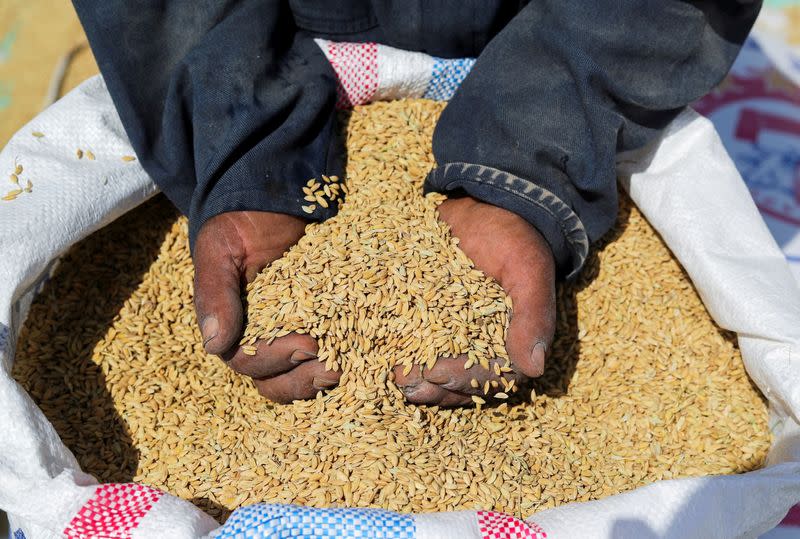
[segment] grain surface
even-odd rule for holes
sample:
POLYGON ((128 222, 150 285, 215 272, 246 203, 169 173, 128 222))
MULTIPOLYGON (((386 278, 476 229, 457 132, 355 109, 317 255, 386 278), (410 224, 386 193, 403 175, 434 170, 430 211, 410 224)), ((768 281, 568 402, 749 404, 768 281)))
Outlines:
MULTIPOLYGON (((385 348, 339 351, 328 358, 346 369, 342 386, 307 402, 279 406, 263 401, 251 383, 203 351, 191 303, 193 270, 188 249, 186 222, 162 199, 153 200, 91 236, 70 251, 34 303, 18 343, 14 375, 36 401, 85 470, 103 481, 140 481, 190 500, 221 520, 234 507, 261 501, 289 502, 319 506, 377 506, 402 511, 428 511, 484 507, 519 515, 569 502, 596 499, 662 479, 717 473, 737 473, 762 467, 769 443, 766 405, 746 375, 733 337, 715 326, 679 265, 636 209, 624 196, 617 224, 595 250, 578 282, 560 286, 557 337, 544 376, 534 384, 532 402, 522 398, 531 388, 511 394, 510 401, 474 409, 443 410, 405 405, 388 378, 385 348)), ((414 205, 423 213, 433 211, 418 194, 421 180, 433 163, 429 138, 442 105, 424 101, 407 101, 359 107, 347 117, 347 197, 339 216, 370 212, 374 225, 398 208, 414 205)), ((416 277, 396 282, 408 295, 374 298, 368 277, 352 285, 347 301, 372 305, 411 301, 416 277)), ((326 298, 297 285, 289 288, 294 297, 308 297, 303 318, 283 318, 309 330, 337 314, 313 314, 326 298)), ((416 228, 420 241, 458 252, 443 229, 416 228)), ((339 225, 329 222, 309 227, 309 245, 339 225)), ((268 299, 269 275, 249 290, 252 310, 257 289, 268 299)), ((365 249, 380 248, 381 235, 375 243, 356 232, 353 241, 365 249)), ((427 341, 419 343, 410 361, 427 362, 427 341)), ((249 335, 270 331, 267 316, 262 326, 252 322, 249 335)), ((502 321, 499 311, 485 314, 488 321, 502 321)), ((362 332, 381 331, 362 320, 362 332)), ((492 288, 479 274, 463 274, 492 288)), ((276 305, 263 305, 258 312, 276 311, 276 305)), ((344 249, 332 237, 328 249, 344 249)), ((435 311, 437 302, 422 297, 435 311)), ((435 346, 453 346, 434 339, 435 346)))

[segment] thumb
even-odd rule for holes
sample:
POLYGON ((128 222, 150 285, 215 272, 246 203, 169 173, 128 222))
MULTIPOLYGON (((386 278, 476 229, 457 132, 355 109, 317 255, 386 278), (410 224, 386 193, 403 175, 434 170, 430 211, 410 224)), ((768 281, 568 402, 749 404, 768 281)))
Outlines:
POLYGON ((506 337, 506 349, 513 366, 517 371, 526 376, 533 378, 543 375, 546 356, 552 342, 555 327, 556 307, 554 285, 539 288, 535 293, 517 297, 512 296, 513 309, 506 337))
POLYGON ((214 233, 216 228, 213 223, 206 223, 212 227, 203 226, 198 236, 194 252, 195 277, 194 282, 194 300, 197 318, 202 335, 204 348, 208 353, 220 355, 231 349, 237 342, 241 335, 243 320, 243 309, 241 297, 241 271, 227 241, 220 235, 214 233))

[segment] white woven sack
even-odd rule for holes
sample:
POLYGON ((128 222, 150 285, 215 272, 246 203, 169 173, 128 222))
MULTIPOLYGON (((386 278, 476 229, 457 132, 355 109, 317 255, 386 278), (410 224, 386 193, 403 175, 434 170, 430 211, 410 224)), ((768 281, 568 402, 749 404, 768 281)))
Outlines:
MULTIPOLYGON (((662 481, 627 493, 592 502, 572 504, 538 513, 532 517, 549 538, 616 538, 685 537, 711 538, 754 537, 775 525, 800 496, 800 291, 781 253, 763 223, 737 171, 721 145, 710 122, 688 110, 671 123, 660 141, 643 151, 620 158, 619 168, 623 185, 687 270, 714 319, 724 328, 737 332, 747 371, 769 400, 775 441, 766 469, 739 475, 662 481)), ((59 255, 73 244, 155 194, 156 188, 137 162, 123 162, 119 156, 133 153, 101 77, 91 78, 25 126, 0 153, 0 171, 13 170, 16 158, 24 156, 25 176, 32 179, 35 189, 0 207, 0 411, 0 508, 10 513, 13 529, 23 530, 27 538, 79 537, 71 526, 77 513, 87 510, 98 489, 95 480, 81 470, 44 415, 10 375, 17 336, 32 299, 59 255), (98 159, 92 162, 74 159, 76 147, 92 148, 98 159), (34 130, 47 134, 41 139, 30 135, 34 130)), ((152 503, 125 537, 195 538, 210 534, 233 537, 190 503, 165 494, 152 503)), ((472 511, 411 516, 412 535, 381 535, 387 537, 482 539, 472 511)))

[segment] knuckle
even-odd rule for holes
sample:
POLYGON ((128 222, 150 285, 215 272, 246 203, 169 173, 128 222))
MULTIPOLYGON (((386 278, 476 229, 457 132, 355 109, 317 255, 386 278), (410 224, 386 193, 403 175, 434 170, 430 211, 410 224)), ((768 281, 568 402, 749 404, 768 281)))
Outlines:
POLYGON ((411 393, 413 394, 407 394, 405 392, 407 402, 414 404, 432 404, 432 402, 429 398, 424 395, 417 393, 418 394, 411 393))
POLYGON ((441 400, 440 389, 426 383, 420 383, 422 384, 405 386, 402 390, 405 396, 407 401, 413 404, 436 404, 441 400))

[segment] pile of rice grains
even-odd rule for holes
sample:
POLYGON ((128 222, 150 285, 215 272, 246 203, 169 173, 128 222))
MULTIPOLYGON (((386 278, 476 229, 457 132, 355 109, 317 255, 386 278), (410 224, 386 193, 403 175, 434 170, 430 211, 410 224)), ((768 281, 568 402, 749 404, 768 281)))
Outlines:
MULTIPOLYGON (((417 100, 361 106, 345 116, 348 196, 337 217, 308 227, 306 237, 283 258, 266 269, 248 289, 249 321, 244 343, 298 329, 319 338, 322 361, 344 370, 340 386, 309 401, 280 406, 262 399, 250 381, 203 351, 192 305, 192 268, 187 239, 187 223, 162 199, 154 200, 73 247, 34 304, 20 340, 14 374, 37 402, 84 469, 104 482, 136 480, 190 500, 220 519, 239 506, 267 500, 321 506, 381 507, 406 512, 485 508, 526 516, 540 509, 608 496, 662 479, 748 471, 762 466, 770 442, 765 401, 747 378, 734 337, 715 326, 677 261, 625 196, 615 229, 599 244, 578 281, 559 287, 557 336, 544 375, 530 387, 510 387, 507 401, 485 397, 485 406, 450 410, 407 405, 388 374, 392 365, 430 364, 438 354, 468 353, 472 364, 506 363, 502 340, 509 305, 499 287, 473 268, 435 213, 439 195, 421 196, 421 181, 433 163, 430 140, 442 104, 417 100)), ((318 193, 337 178, 311 182, 318 193)))

